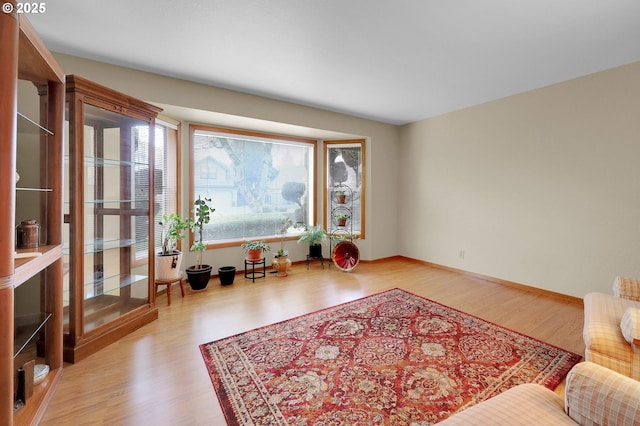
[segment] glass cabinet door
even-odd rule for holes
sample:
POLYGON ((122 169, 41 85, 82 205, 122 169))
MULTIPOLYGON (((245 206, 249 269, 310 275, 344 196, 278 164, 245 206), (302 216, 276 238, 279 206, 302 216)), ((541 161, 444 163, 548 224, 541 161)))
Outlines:
POLYGON ((83 297, 84 309, 84 333, 89 331, 126 313, 148 303, 149 297, 148 273, 149 199, 148 183, 149 167, 149 123, 123 116, 86 104, 85 109, 84 140, 84 251, 83 255, 84 271, 83 297))

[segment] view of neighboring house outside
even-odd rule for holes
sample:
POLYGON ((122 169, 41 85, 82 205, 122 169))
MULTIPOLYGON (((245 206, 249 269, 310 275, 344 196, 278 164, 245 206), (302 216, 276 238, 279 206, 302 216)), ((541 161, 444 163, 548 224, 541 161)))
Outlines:
POLYGON ((277 236, 285 220, 289 219, 295 224, 313 224, 313 214, 315 202, 308 188, 314 188, 315 175, 314 164, 316 141, 276 135, 267 135, 201 126, 191 126, 192 174, 193 184, 191 198, 204 197, 212 199, 212 205, 216 210, 211 222, 205 229, 204 239, 210 244, 222 243, 229 241, 272 237, 277 236))

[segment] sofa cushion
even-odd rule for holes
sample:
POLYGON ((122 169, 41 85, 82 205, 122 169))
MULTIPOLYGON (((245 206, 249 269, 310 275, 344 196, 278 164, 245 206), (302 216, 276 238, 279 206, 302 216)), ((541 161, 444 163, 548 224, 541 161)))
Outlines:
POLYGON ((613 292, 614 296, 624 298, 629 300, 640 301, 640 280, 626 277, 617 276, 614 280, 613 288, 613 292))
POLYGON ((620 326, 623 336, 628 343, 633 344, 638 344, 640 341, 640 309, 632 308, 627 308, 624 313, 622 317, 620 326))
POLYGON ((521 384, 498 395, 458 413, 437 424, 442 426, 463 425, 500 425, 519 426, 542 425, 576 425, 563 411, 563 401, 561 397, 552 391, 538 384, 521 384))

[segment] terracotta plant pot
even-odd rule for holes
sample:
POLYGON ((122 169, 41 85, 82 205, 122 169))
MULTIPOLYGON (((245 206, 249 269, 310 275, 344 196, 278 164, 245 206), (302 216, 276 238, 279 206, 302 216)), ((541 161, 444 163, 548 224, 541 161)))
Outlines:
POLYGON ((246 258, 247 261, 257 262, 262 260, 262 249, 251 249, 247 251, 246 258))
POLYGON ((272 266, 277 272, 277 277, 284 277, 288 275, 287 271, 290 269, 292 263, 290 259, 286 256, 281 256, 274 258, 272 266))

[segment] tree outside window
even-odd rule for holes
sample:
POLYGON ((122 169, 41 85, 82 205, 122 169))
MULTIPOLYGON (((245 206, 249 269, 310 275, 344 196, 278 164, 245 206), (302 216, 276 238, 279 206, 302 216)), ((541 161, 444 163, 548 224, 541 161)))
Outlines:
MULTIPOLYGON (((315 141, 277 135, 269 135, 228 129, 191 125, 191 180, 191 198, 204 197, 213 199, 212 204, 216 209, 215 215, 204 230, 204 239, 207 244, 223 244, 251 239, 277 237, 285 219, 290 219, 293 224, 313 224, 315 207, 314 192, 314 175, 315 141)), ((291 237, 296 235, 292 227, 291 237)))

